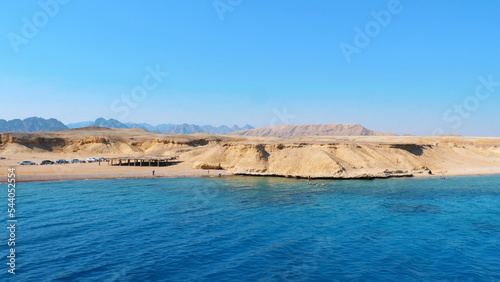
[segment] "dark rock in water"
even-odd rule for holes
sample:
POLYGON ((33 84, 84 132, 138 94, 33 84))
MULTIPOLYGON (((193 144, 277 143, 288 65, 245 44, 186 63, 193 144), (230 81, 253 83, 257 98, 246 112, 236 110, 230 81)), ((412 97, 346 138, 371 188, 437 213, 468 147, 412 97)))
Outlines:
POLYGON ((470 224, 471 228, 472 229, 477 231, 481 233, 487 234, 491 234, 500 233, 500 225, 496 224, 492 222, 486 221, 475 221, 477 222, 473 222, 470 224))
POLYGON ((442 212, 442 208, 438 206, 428 204, 412 203, 385 203, 381 205, 388 210, 392 212, 403 213, 438 213, 442 212))

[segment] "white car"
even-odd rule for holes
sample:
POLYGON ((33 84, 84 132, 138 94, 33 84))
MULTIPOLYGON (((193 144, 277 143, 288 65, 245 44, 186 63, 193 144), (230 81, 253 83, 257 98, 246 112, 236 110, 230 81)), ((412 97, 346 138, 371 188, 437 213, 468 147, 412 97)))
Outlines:
POLYGON ((99 161, 97 159, 93 157, 90 157, 85 160, 89 163, 96 162, 99 161))

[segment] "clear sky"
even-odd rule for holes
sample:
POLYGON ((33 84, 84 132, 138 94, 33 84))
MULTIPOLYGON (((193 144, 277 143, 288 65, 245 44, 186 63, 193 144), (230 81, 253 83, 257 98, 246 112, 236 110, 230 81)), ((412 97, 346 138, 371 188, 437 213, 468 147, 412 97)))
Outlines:
POLYGON ((0 118, 53 117, 66 123, 91 120, 101 117, 118 119, 123 122, 220 124, 264 126, 287 124, 332 123, 359 123, 373 130, 424 135, 441 132, 481 136, 500 136, 500 1, 412 1, 408 0, 360 1, 225 0, 171 1, 70 1, 43 0, 39 1, 0 1, 0 118))

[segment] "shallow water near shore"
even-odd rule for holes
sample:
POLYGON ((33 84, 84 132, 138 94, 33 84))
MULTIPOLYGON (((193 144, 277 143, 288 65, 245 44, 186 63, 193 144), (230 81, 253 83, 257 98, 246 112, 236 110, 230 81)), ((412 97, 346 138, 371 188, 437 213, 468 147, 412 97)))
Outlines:
MULTIPOLYGON (((325 181, 325 185, 309 185, 303 180, 267 177, 177 178, 71 181, 19 183, 17 187, 16 209, 18 218, 16 233, 16 276, 7 274, 7 245, 2 248, 3 266, 2 277, 19 281, 79 280, 86 281, 236 281, 387 280, 500 280, 500 176, 456 177, 448 179, 394 179, 325 181)), ((5 228, 3 238, 9 238, 5 228)))

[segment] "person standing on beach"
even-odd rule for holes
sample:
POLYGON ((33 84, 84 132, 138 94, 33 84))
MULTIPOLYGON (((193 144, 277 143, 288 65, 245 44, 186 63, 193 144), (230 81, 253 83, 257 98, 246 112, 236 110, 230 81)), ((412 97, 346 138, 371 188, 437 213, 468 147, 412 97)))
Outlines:
POLYGON ((154 177, 155 173, 154 169, 152 172, 152 176, 154 177))

